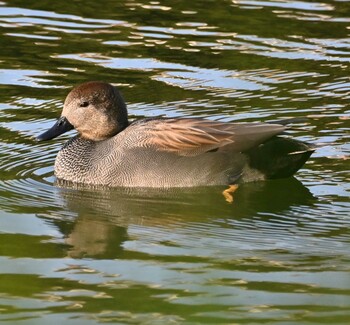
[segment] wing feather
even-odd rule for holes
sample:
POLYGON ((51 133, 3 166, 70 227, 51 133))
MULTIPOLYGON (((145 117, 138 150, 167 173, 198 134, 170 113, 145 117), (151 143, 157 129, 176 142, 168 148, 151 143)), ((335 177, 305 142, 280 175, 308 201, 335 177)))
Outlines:
POLYGON ((175 119, 150 119, 138 122, 125 129, 138 134, 138 142, 136 146, 148 147, 160 151, 175 153, 182 156, 194 156, 216 149, 223 148, 223 150, 244 151, 249 149, 284 131, 285 127, 281 125, 262 123, 231 123, 214 121, 197 118, 179 118, 175 119))

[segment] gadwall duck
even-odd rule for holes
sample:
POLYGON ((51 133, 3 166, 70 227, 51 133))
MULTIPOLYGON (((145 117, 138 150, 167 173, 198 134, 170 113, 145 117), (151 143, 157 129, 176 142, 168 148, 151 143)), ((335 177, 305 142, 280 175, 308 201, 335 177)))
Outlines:
POLYGON ((51 129, 38 136, 38 140, 50 140, 74 128, 79 134, 69 140, 58 153, 55 163, 55 175, 59 179, 86 184, 128 187, 179 187, 225 185, 233 185, 243 182, 288 177, 294 174, 309 158, 313 150, 309 144, 280 136, 286 129, 286 124, 294 120, 287 120, 274 123, 229 123, 196 118, 148 118, 129 122, 126 105, 119 91, 113 86, 107 83, 97 81, 83 83, 72 90, 66 98, 61 116, 51 129))

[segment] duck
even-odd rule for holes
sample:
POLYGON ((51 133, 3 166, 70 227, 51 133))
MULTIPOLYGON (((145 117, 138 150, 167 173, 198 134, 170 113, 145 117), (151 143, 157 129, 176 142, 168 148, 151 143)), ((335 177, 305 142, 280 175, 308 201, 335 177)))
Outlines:
POLYGON ((54 167, 54 172, 57 179, 75 183, 116 187, 170 188, 175 187, 215 186, 224 185, 234 188, 241 183, 289 177, 295 174, 306 162, 314 150, 313 145, 286 136, 288 125, 299 120, 294 118, 273 122, 224 122, 195 117, 191 118, 186 117, 172 118, 157 117, 140 119, 130 122, 128 116, 127 107, 122 95, 118 89, 109 83, 98 81, 90 81, 81 84, 72 89, 65 99, 61 116, 51 128, 38 136, 37 141, 47 141, 73 129, 78 133, 68 140, 57 154, 54 167))

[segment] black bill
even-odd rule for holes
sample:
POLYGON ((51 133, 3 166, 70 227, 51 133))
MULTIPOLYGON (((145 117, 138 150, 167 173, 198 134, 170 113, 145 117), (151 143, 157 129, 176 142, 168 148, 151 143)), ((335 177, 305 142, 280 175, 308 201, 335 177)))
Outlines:
POLYGON ((37 141, 41 141, 50 140, 60 135, 73 129, 74 128, 72 124, 66 119, 68 118, 61 116, 57 121, 51 128, 37 137, 37 141))

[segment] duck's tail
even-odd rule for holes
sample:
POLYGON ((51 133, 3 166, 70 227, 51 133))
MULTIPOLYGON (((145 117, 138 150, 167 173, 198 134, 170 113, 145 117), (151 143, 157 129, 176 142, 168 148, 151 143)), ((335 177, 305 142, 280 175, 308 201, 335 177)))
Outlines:
POLYGON ((263 173, 267 179, 285 178, 291 176, 299 170, 304 164, 315 150, 315 148, 310 144, 300 141, 278 136, 277 136, 270 139, 257 147, 251 149, 246 152, 249 159, 249 166, 263 173))

